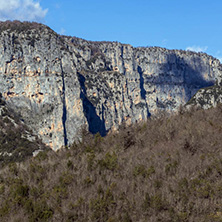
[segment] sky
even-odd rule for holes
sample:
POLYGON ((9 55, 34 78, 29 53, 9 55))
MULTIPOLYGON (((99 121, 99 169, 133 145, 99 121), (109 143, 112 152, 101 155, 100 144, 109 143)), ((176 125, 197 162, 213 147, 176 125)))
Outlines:
POLYGON ((40 22, 48 26, 58 33, 66 35, 79 37, 87 40, 100 41, 116 41, 133 45, 134 46, 155 46, 164 47, 170 49, 179 49, 205 52, 216 57, 222 61, 222 15, 221 11, 222 7, 222 0, 187 0, 185 1, 179 0, 101 0, 0 0, 0 21, 10 20, 33 21, 40 22))

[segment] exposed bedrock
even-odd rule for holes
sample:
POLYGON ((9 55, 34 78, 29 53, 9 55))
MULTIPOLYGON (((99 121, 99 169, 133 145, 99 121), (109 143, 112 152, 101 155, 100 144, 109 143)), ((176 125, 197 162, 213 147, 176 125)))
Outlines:
POLYGON ((91 132, 105 135, 108 131, 117 129, 120 124, 124 122, 128 124, 147 119, 150 115, 154 115, 163 110, 170 112, 176 111, 180 105, 184 105, 200 88, 211 86, 216 82, 221 83, 221 65, 218 60, 206 54, 179 50, 171 50, 155 47, 141 47, 135 48, 129 45, 112 42, 92 42, 73 37, 60 36, 46 26, 35 23, 7 23, 0 23, 0 91, 5 98, 7 104, 16 110, 22 118, 44 142, 55 150, 71 143, 77 138, 82 127, 86 125, 91 132))

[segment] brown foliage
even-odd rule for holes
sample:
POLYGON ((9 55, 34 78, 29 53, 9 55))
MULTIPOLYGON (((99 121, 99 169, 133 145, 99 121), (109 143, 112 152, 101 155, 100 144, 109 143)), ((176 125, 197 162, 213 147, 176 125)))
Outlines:
POLYGON ((111 134, 103 138, 98 134, 94 137, 84 132, 82 142, 73 144, 69 149, 63 149, 56 153, 52 151, 46 153, 42 153, 38 156, 23 163, 11 165, 0 171, 0 221, 8 220, 17 221, 22 218, 27 221, 142 221, 222 221, 222 153, 221 144, 222 122, 222 106, 205 111, 203 110, 181 111, 178 115, 170 116, 162 116, 128 127, 122 127, 119 133, 111 134))

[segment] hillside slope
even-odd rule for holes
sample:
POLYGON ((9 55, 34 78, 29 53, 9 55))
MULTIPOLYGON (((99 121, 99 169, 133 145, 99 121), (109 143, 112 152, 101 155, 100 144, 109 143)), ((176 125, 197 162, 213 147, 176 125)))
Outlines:
POLYGON ((33 134, 30 128, 29 128, 21 121, 19 116, 12 110, 8 108, 0 93, 0 167, 10 162, 14 162, 23 161, 29 157, 32 157, 33 155, 41 150, 45 150, 49 149, 42 142, 37 135, 33 134))
POLYGON ((192 110, 188 112, 180 111, 178 115, 171 116, 161 116, 156 119, 149 119, 146 123, 134 125, 130 127, 122 126, 119 133, 107 135, 104 139, 98 135, 93 136, 83 130, 82 142, 73 144, 69 149, 63 149, 57 152, 52 151, 39 153, 36 157, 19 164, 13 164, 0 170, 0 221, 68 221, 83 222, 93 221, 102 222, 106 221, 125 222, 132 222, 136 221, 145 222, 183 222, 187 221, 210 222, 222 221, 222 155, 221 144, 222 122, 222 105, 216 108, 205 110, 192 110))
POLYGON ((90 132, 94 134, 98 132, 104 136, 108 131, 117 129, 124 121, 128 124, 146 120, 149 116, 154 115, 163 110, 170 112, 178 110, 179 106, 185 104, 200 88, 213 85, 216 79, 221 79, 221 64, 218 60, 206 54, 177 50, 171 50, 155 47, 141 47, 135 48, 130 45, 113 42, 93 42, 73 37, 60 36, 48 27, 38 23, 0 22, 0 91, 11 108, 16 110, 23 118, 25 123, 31 127, 35 133, 39 135, 45 143, 55 150, 70 144, 77 138, 82 127, 87 126, 90 132))

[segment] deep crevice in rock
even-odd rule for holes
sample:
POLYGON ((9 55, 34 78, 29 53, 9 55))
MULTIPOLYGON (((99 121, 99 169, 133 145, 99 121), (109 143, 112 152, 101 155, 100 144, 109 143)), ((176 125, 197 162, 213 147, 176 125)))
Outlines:
POLYGON ((139 65, 137 70, 140 76, 140 88, 141 98, 145 100, 146 98, 146 90, 144 88, 144 81, 143 74, 142 70, 140 66, 139 65))
POLYGON ((63 69, 61 64, 62 76, 62 91, 63 95, 61 96, 63 96, 62 100, 63 104, 63 109, 62 122, 63 126, 64 140, 64 145, 67 146, 68 144, 67 132, 66 127, 67 114, 66 101, 65 94, 66 90, 65 85, 64 74, 63 69))
POLYGON ((144 101, 145 99, 146 104, 147 116, 147 118, 151 116, 151 114, 150 114, 148 106, 146 100, 146 91, 144 87, 144 81, 142 68, 139 66, 138 66, 137 70, 140 76, 140 89, 141 97, 144 101))
MULTIPOLYGON (((79 73, 78 74, 78 78, 80 83, 81 89, 80 97, 82 101, 83 104, 84 114, 87 120, 89 128, 89 131, 93 134, 95 134, 99 132, 101 136, 105 136, 107 132, 106 132, 104 116, 101 120, 100 118, 97 114, 96 112, 96 108, 94 106, 90 101, 87 96, 87 94, 85 86, 85 77, 79 73)), ((104 108, 103 106, 103 110, 104 112, 104 108)))

